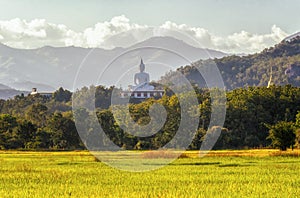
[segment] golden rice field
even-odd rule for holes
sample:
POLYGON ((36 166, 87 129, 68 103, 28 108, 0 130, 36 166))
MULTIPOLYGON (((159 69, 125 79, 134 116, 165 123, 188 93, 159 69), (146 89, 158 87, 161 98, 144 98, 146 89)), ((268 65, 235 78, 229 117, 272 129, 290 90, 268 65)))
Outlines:
MULTIPOLYGON (((178 159, 168 165, 156 170, 147 172, 128 172, 115 169, 97 160, 88 151, 70 152, 44 152, 12 151, 0 151, 0 197, 119 197, 281 197, 300 197, 300 151, 279 152, 275 150, 244 150, 239 151, 212 151, 204 157, 199 157, 198 152, 193 151, 187 152, 178 159)), ((162 154, 152 151, 143 157, 150 158, 162 154)))

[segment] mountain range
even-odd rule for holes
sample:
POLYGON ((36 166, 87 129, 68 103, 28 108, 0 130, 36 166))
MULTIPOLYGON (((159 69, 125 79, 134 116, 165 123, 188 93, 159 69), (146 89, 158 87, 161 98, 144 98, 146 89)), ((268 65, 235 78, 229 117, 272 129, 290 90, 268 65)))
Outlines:
POLYGON ((8 99, 14 97, 14 96, 23 94, 26 95, 30 93, 29 91, 22 91, 14 89, 6 85, 2 84, 0 84, 0 99, 8 99))
MULTIPOLYGON (((200 65, 212 60, 215 62, 220 71, 227 89, 234 89, 239 87, 256 86, 266 86, 272 84, 280 85, 287 84, 292 84, 296 86, 300 86, 300 40, 299 33, 288 37, 273 47, 267 48, 259 53, 241 56, 231 55, 218 51, 193 47, 179 40, 169 37, 154 37, 132 46, 128 48, 116 48, 111 50, 107 50, 98 48, 94 49, 90 49, 75 47, 59 47, 61 48, 46 46, 41 48, 30 50, 10 48, 4 45, 0 45, 0 98, 8 98, 21 93, 28 93, 34 86, 40 91, 53 91, 60 86, 70 90, 84 86, 97 85, 110 85, 111 82, 116 82, 116 78, 124 72, 124 65, 134 66, 137 73, 139 62, 141 57, 146 60, 147 72, 152 68, 147 63, 165 62, 165 64, 174 65, 173 70, 163 70, 163 66, 157 72, 155 77, 165 80, 172 77, 174 70, 180 71, 188 79, 192 82, 202 86, 206 85, 201 76, 193 66, 189 62, 200 65), (107 74, 105 83, 96 83, 100 73, 107 74), (187 62, 177 59, 181 56, 189 60, 187 62)), ((127 80, 132 81, 132 74, 129 74, 127 80)))
MULTIPOLYGON (((122 59, 123 63, 134 65, 137 69, 141 57, 147 61, 144 62, 165 62, 176 67, 186 63, 179 62, 170 57, 167 53, 173 52, 185 57, 191 62, 201 59, 214 58, 218 58, 226 56, 227 54, 219 51, 193 47, 180 40, 170 37, 153 37, 149 39, 127 48, 116 48, 109 50, 98 48, 92 49, 76 47, 53 47, 47 46, 36 49, 16 49, 0 44, 0 83, 4 84, 14 89, 28 91, 35 86, 40 91, 53 91, 59 87, 63 87, 70 90, 80 87, 95 84, 95 81, 107 65, 115 58, 129 51, 134 51, 134 49, 139 49, 122 59), (146 48, 161 49, 154 52, 146 48), (77 81, 74 86, 75 79, 77 81)), ((121 65, 115 67, 111 70, 112 74, 120 70, 121 65)), ((103 84, 109 86, 109 82, 103 84)), ((160 76, 153 76, 154 79, 160 76)))

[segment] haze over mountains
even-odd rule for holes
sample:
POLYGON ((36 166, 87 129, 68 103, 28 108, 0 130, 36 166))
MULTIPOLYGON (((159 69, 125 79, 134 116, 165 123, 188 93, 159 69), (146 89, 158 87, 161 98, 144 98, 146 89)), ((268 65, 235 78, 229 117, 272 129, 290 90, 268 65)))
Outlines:
MULTIPOLYGON (((75 77, 80 65, 88 53, 89 55, 84 63, 85 67, 81 72, 81 77, 78 86, 88 86, 95 83, 90 79, 96 79, 99 75, 104 67, 112 60, 119 55, 127 51, 136 48, 149 47, 155 47, 164 48, 168 50, 173 51, 185 57, 191 61, 195 61, 200 59, 215 58, 223 57, 228 55, 222 52, 213 50, 198 48, 189 45, 180 40, 170 37, 154 37, 134 45, 128 48, 116 48, 111 50, 107 50, 99 48, 92 49, 76 47, 53 47, 47 46, 36 49, 16 49, 0 44, 0 67, 1 71, 0 78, 0 83, 7 85, 15 89, 22 90, 31 90, 32 87, 36 87, 41 91, 52 91, 60 87, 72 90, 75 77)), ((135 53, 128 57, 125 61, 134 65, 139 66, 137 60, 141 57, 146 59, 154 55, 140 49, 139 52, 135 53)), ((152 61, 160 62, 167 58, 163 52, 159 52, 155 57, 152 61)), ((181 66, 180 63, 169 61, 175 67, 181 66)))
POLYGON ((202 84, 201 77, 192 67, 187 66, 191 62, 198 62, 210 58, 214 60, 218 67, 224 80, 227 89, 234 89, 239 87, 252 86, 267 86, 272 74, 272 84, 285 84, 290 83, 300 87, 300 41, 299 32, 288 37, 275 46, 264 50, 260 53, 244 56, 229 55, 222 52, 208 49, 197 48, 189 45, 180 40, 175 39, 171 37, 154 37, 132 46, 128 48, 116 48, 111 50, 107 50, 98 48, 94 49, 90 49, 77 47, 54 47, 46 46, 41 48, 29 50, 11 48, 1 44, 0 47, 0 94, 0 98, 7 98, 21 93, 29 93, 32 87, 37 87, 39 91, 54 91, 59 87, 63 87, 70 90, 74 87, 79 88, 84 86, 97 85, 121 85, 116 83, 117 78, 123 74, 125 81, 132 83, 133 73, 138 72, 138 66, 141 56, 146 62, 146 71, 150 73, 152 80, 158 80, 168 72, 170 68, 165 69, 163 64, 173 65, 173 70, 177 69, 186 76, 186 78, 193 82, 202 84), (96 80, 102 72, 106 78, 101 83, 96 80), (182 61, 179 57, 182 56, 189 61, 182 61), (158 62, 164 63, 161 65, 155 64, 158 62), (134 71, 130 68, 134 66, 134 71), (23 92, 16 90, 24 90, 23 92))
POLYGON ((27 91, 21 91, 17 90, 5 85, 1 84, 0 85, 0 99, 6 99, 13 98, 14 96, 23 94, 26 95, 30 93, 27 91))

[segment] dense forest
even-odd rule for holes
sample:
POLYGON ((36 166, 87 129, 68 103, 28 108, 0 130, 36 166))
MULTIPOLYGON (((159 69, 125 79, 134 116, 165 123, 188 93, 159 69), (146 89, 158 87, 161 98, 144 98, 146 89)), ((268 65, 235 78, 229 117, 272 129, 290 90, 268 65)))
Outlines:
MULTIPOLYGON (((300 136, 299 130, 300 126, 300 88, 289 85, 284 86, 256 87, 240 88, 227 92, 226 117, 224 126, 215 126, 222 127, 220 136, 213 149, 232 149, 277 147, 283 150, 291 146, 299 146, 300 136), (281 132, 288 129, 283 136, 288 138, 285 145, 279 144, 276 133, 279 128, 281 132)), ((79 109, 72 112, 72 93, 61 88, 55 92, 51 98, 40 95, 17 96, 13 99, 0 101, 0 149, 7 149, 79 149, 84 149, 85 147, 78 135, 73 117, 73 113, 90 114, 89 109, 79 109)), ((177 131, 180 118, 180 104, 176 94, 165 94, 161 99, 149 99, 137 104, 129 104, 131 116, 139 125, 149 122, 149 107, 155 103, 162 104, 167 111, 167 119, 163 127, 154 136, 140 138, 124 132, 115 121, 111 110, 110 99, 113 87, 106 88, 102 86, 85 88, 74 94, 88 94, 93 88, 96 92, 95 104, 98 120, 106 134, 115 144, 126 149, 157 149, 170 141, 177 131)), ((196 108, 200 112, 198 128, 189 149, 199 149, 208 126, 210 120, 211 104, 209 90, 195 87, 199 105, 191 107, 191 114, 196 108)), ((91 128, 85 141, 94 140, 98 132, 91 128)))

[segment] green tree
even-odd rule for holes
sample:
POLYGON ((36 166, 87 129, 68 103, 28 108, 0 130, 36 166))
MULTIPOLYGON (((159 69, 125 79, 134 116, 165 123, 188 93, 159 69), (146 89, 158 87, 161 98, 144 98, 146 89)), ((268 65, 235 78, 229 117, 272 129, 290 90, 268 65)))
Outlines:
POLYGON ((15 149, 21 147, 20 139, 17 134, 16 132, 16 128, 18 125, 16 118, 16 117, 13 116, 8 114, 1 114, 0 117, 0 148, 5 149, 15 149))
POLYGON ((65 149, 74 149, 79 147, 80 140, 76 129, 74 121, 68 118, 63 117, 61 113, 56 113, 48 119, 46 130, 50 133, 51 137, 51 143, 52 148, 65 149))
POLYGON ((65 90, 61 87, 56 91, 54 92, 53 97, 54 95, 54 100, 57 101, 62 102, 66 102, 70 101, 72 96, 72 92, 71 92, 67 90, 65 90))
POLYGON ((272 146, 278 148, 283 151, 287 150, 287 148, 294 145, 295 143, 295 128, 293 123, 292 122, 280 121, 274 125, 268 126, 269 130, 269 136, 266 138, 271 139, 272 143, 272 146))
POLYGON ((36 136, 37 127, 29 121, 25 120, 21 120, 17 128, 17 132, 19 137, 20 137, 20 141, 22 142, 22 147, 24 148, 30 148, 30 146, 28 147, 28 145, 31 145, 35 140, 36 136))
POLYGON ((33 142, 27 143, 27 148, 38 149, 49 149, 50 145, 50 133, 49 133, 42 129, 38 129, 36 133, 36 134, 35 138, 33 142))
POLYGON ((34 124, 35 124, 40 127, 45 127, 46 125, 48 109, 45 105, 38 103, 39 104, 34 104, 30 106, 29 107, 26 111, 25 118, 30 121, 34 124))

